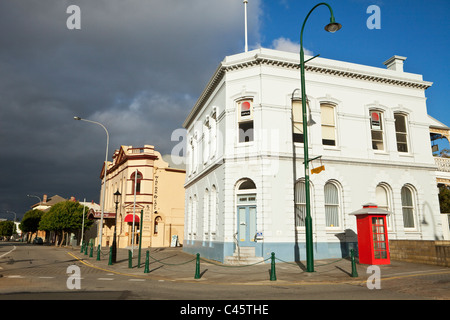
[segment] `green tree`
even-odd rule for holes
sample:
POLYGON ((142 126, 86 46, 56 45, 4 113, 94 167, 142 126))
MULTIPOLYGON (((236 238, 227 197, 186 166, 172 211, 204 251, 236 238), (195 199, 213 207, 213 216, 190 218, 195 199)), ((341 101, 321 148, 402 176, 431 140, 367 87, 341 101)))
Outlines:
POLYGON ((16 228, 14 222, 12 221, 0 221, 0 236, 7 237, 9 238, 11 236, 16 232, 16 228))
POLYGON ((443 213, 450 213, 450 188, 447 186, 440 186, 439 189, 439 194, 440 212, 443 213))
MULTIPOLYGON (((68 200, 63 202, 58 203, 52 206, 49 211, 43 214, 39 224, 39 230, 52 231, 58 236, 55 242, 55 245, 62 245, 66 235, 69 233, 82 229, 83 213, 83 208, 85 207, 78 202, 68 200)), ((88 210, 89 209, 85 208, 85 218, 84 229, 89 229, 93 222, 86 218, 88 210)))
POLYGON ((43 211, 34 209, 27 212, 26 212, 20 223, 19 227, 22 231, 24 233, 28 233, 27 242, 29 242, 32 234, 37 232, 38 230, 40 221, 43 214, 43 211))

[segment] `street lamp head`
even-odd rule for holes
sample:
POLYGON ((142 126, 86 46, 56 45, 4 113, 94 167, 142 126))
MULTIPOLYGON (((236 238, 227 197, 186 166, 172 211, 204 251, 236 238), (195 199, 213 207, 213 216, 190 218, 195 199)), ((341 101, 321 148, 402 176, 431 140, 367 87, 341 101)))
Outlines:
POLYGON ((81 120, 81 118, 76 116, 74 116, 74 120, 81 120))
POLYGON ((334 33, 335 32, 342 28, 342 25, 336 22, 335 21, 334 17, 333 15, 330 19, 330 23, 325 26, 325 30, 328 32, 334 33))
POLYGON ((119 198, 121 195, 121 194, 118 189, 114 194, 114 198, 116 205, 120 202, 119 199, 119 198))

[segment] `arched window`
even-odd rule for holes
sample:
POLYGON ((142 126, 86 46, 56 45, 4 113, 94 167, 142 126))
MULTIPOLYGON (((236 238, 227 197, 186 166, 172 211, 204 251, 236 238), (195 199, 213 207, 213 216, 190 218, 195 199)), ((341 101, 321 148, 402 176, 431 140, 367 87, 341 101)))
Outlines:
POLYGON ((192 235, 192 215, 193 205, 193 201, 192 197, 189 197, 188 207, 187 216, 187 229, 188 235, 191 239, 192 235))
POLYGON ((294 196, 295 200, 295 220, 296 226, 303 227, 305 226, 306 210, 306 198, 305 185, 305 181, 300 180, 296 182, 295 187, 295 192, 294 196))
MULTIPOLYGON (((382 183, 380 183, 376 188, 376 203, 379 209, 380 208, 386 210, 392 213, 391 208, 391 193, 390 189, 386 184, 382 183)), ((391 215, 390 215, 386 217, 388 229, 392 229, 392 222, 391 224, 392 219, 391 215)))
POLYGON ((158 234, 158 223, 162 221, 162 220, 161 216, 157 216, 154 220, 154 233, 155 235, 158 234))
POLYGON ((409 187, 407 186, 403 186, 401 190, 402 209, 404 228, 411 229, 415 228, 415 205, 414 194, 413 190, 409 187))
POLYGON ((197 231, 197 226, 198 208, 198 202, 197 197, 198 196, 194 195, 192 213, 192 232, 194 236, 196 235, 197 231))
POLYGON ((340 207, 339 192, 338 188, 335 184, 331 182, 327 182, 324 187, 325 207, 325 213, 326 227, 330 227, 335 228, 340 227, 340 207))
POLYGON ((216 233, 217 213, 218 215, 217 210, 218 206, 217 205, 217 191, 215 185, 213 185, 211 189, 210 202, 210 227, 211 233, 216 233))
POLYGON ((238 189, 241 190, 256 189, 256 186, 253 181, 249 179, 246 179, 240 184, 238 189))
POLYGON ((250 179, 245 178, 239 182, 238 183, 236 192, 237 198, 237 203, 240 205, 245 205, 251 203, 256 203, 256 186, 254 182, 250 179))
POLYGON ((204 203, 203 204, 203 230, 204 240, 207 240, 207 237, 209 233, 209 227, 210 209, 210 205, 209 190, 205 188, 205 192, 203 196, 204 203))
POLYGON ((131 176, 130 178, 132 182, 132 188, 131 193, 134 194, 136 190, 136 194, 140 194, 141 190, 141 181, 143 178, 142 174, 138 171, 137 172, 137 177, 136 174, 136 170, 131 176))

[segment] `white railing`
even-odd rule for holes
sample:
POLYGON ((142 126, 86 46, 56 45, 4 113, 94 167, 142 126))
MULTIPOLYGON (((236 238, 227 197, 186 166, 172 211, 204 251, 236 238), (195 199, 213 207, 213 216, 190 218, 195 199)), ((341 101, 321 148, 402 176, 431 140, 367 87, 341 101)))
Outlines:
POLYGON ((436 165, 438 166, 438 171, 449 172, 450 172, 450 158, 436 157, 434 157, 436 165))

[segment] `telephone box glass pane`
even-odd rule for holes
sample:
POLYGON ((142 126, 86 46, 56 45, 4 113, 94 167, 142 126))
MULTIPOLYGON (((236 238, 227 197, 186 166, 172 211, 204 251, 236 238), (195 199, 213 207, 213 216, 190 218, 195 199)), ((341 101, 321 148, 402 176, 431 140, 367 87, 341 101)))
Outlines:
POLYGON ((384 222, 384 218, 380 217, 372 217, 372 235, 374 251, 374 258, 377 259, 386 259, 387 257, 387 250, 385 230, 384 222))

